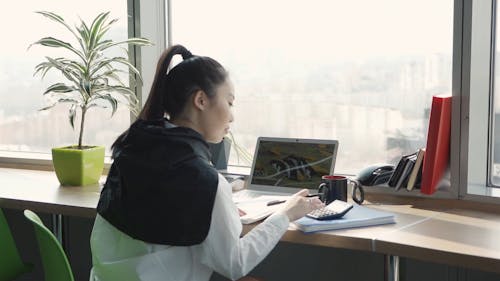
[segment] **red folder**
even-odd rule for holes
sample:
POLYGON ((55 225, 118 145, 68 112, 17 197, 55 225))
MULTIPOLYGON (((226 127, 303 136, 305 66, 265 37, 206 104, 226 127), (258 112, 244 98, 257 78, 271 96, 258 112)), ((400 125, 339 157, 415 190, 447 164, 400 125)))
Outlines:
POLYGON ((428 133, 427 138, 426 151, 423 164, 421 188, 421 193, 428 194, 433 194, 436 190, 438 184, 446 170, 449 164, 450 146, 451 118, 451 95, 437 95, 432 97, 432 103, 430 115, 428 133))

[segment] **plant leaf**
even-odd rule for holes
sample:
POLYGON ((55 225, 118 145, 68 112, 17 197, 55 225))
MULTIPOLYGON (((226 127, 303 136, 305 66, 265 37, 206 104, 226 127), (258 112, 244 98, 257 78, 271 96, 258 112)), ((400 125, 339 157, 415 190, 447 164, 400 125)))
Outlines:
POLYGON ((129 88, 128 87, 118 86, 109 86, 110 90, 119 94, 127 100, 127 102, 125 103, 132 112, 133 114, 137 116, 139 112, 140 108, 139 107, 139 100, 138 100, 135 92, 129 88))
POLYGON ((98 15, 94 20, 91 25, 90 30, 89 49, 93 49, 96 44, 97 44, 99 36, 100 35, 102 26, 106 20, 110 12, 106 12, 98 15))
POLYGON ((46 106, 38 110, 40 111, 44 111, 49 109, 53 107, 58 103, 56 102, 53 103, 53 104, 46 106))
POLYGON ((68 50, 69 50, 77 55, 84 61, 85 61, 85 57, 83 53, 73 47, 71 44, 53 37, 45 37, 31 44, 30 47, 37 44, 40 45, 49 47, 60 48, 64 48, 68 50))
POLYGON ((139 78, 142 82, 142 78, 139 71, 126 59, 122 57, 115 57, 114 59, 113 57, 113 62, 119 63, 127 66, 130 71, 131 71, 139 77, 139 78))
POLYGON ((92 66, 92 70, 90 75, 93 76, 100 70, 105 67, 109 67, 111 69, 116 69, 111 66, 112 63, 118 63, 124 65, 132 72, 142 81, 142 78, 139 71, 135 68, 135 66, 130 63, 126 58, 122 57, 112 57, 114 58, 109 58, 102 60, 96 65, 92 66))
POLYGON ((79 101, 75 99, 69 98, 59 98, 59 99, 51 104, 40 109, 37 111, 42 111, 47 110, 53 107, 59 103, 71 103, 75 105, 76 106, 80 104, 80 101, 79 101))
POLYGON ((116 18, 111 20, 107 23, 103 24, 103 25, 100 32, 98 36, 98 41, 100 41, 100 40, 105 33, 107 33, 107 32, 111 26, 113 24, 119 20, 117 19, 116 18))
POLYGON ((35 67, 35 71, 33 75, 34 76, 36 76, 39 72, 40 74, 42 79, 44 78, 46 74, 53 66, 50 62, 43 62, 39 64, 35 67))
MULTIPOLYGON (((103 73, 95 77, 97 81, 98 80, 99 81, 103 79, 107 81, 108 81, 108 78, 112 79, 120 85, 125 87, 125 85, 121 80, 121 78, 115 73, 124 73, 128 74, 128 72, 116 69, 114 70, 110 70, 103 73)), ((108 85, 110 84, 106 82, 105 84, 108 85)))
POLYGON ((134 96, 132 97, 136 98, 135 93, 134 91, 127 87, 121 86, 109 86, 110 90, 118 92, 122 94, 134 96))
POLYGON ((55 83, 47 88, 43 95, 53 92, 60 93, 65 93, 74 91, 78 90, 77 88, 70 86, 68 86, 63 83, 55 83))
POLYGON ((77 104, 72 104, 69 110, 69 121, 72 128, 74 129, 74 121, 76 114, 77 104))
POLYGON ((82 77, 77 73, 72 72, 72 69, 63 63, 59 62, 57 59, 49 58, 51 57, 46 57, 46 58, 52 65, 54 67, 61 71, 61 73, 69 80, 76 84, 75 85, 79 86, 79 81, 82 77))
POLYGON ((148 39, 144 38, 130 38, 124 41, 112 42, 100 45, 99 48, 100 51, 107 49, 113 46, 124 44, 129 44, 141 46, 147 46, 154 45, 148 39))
MULTIPOLYGON (((84 75, 84 67, 79 63, 71 60, 60 58, 55 58, 53 62, 47 58, 48 62, 43 62, 39 64, 35 67, 35 71, 33 75, 34 76, 40 73, 42 78, 44 78, 47 72, 54 67, 57 69, 63 68, 67 72, 72 74, 78 79, 84 75)), ((70 80, 74 83, 76 81, 70 80)))
POLYGON ((108 59, 104 59, 97 62, 93 62, 92 66, 91 64, 90 67, 90 76, 94 76, 97 72, 101 71, 103 68, 112 69, 111 64, 113 61, 113 59, 106 58, 108 59))
POLYGON ((83 95, 87 98, 90 98, 92 95, 92 85, 89 80, 83 79, 81 80, 80 81, 80 90, 85 94, 83 95))
POLYGON ((117 44, 125 44, 123 43, 129 44, 141 46, 152 46, 153 44, 150 40, 142 37, 135 37, 133 38, 128 38, 127 40, 118 42, 117 44))
POLYGON ((82 49, 86 52, 88 51, 88 43, 90 35, 89 34, 88 30, 86 29, 85 28, 83 23, 81 23, 80 26, 81 27, 75 26, 75 28, 78 32, 80 36, 80 40, 81 40, 83 45, 82 49))
POLYGON ((93 64, 94 64, 94 60, 98 60, 101 56, 102 58, 100 47, 102 45, 109 44, 113 42, 112 40, 104 40, 99 42, 98 42, 90 52, 89 51, 88 57, 88 61, 93 64))
POLYGON ((40 14, 50 19, 63 25, 64 26, 78 39, 78 37, 77 35, 71 27, 66 23, 62 17, 52 12, 44 11, 36 11, 36 13, 40 14))
POLYGON ((103 99, 109 102, 112 108, 112 111, 111 116, 113 116, 117 110, 118 102, 114 97, 109 94, 104 94, 102 95, 96 95, 94 99, 94 101, 97 99, 103 99))
POLYGON ((81 104, 81 101, 75 100, 77 99, 69 98, 61 98, 56 102, 61 103, 72 103, 78 106, 81 104))
POLYGON ((99 107, 105 109, 109 108, 107 106, 95 103, 91 103, 93 104, 89 104, 86 108, 88 109, 94 107, 99 107))

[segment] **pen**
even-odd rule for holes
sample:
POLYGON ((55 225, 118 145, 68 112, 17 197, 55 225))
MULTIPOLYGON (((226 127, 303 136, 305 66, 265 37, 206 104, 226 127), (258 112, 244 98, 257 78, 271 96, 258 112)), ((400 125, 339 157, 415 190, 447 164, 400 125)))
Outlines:
MULTIPOLYGON (((267 206, 270 206, 280 204, 286 202, 286 200, 272 200, 267 203, 267 206)), ((316 193, 314 194, 309 194, 304 197, 313 197, 320 196, 324 193, 316 193)))
POLYGON ((280 204, 286 202, 286 200, 272 200, 274 201, 269 201, 267 204, 267 206, 270 206, 280 204))

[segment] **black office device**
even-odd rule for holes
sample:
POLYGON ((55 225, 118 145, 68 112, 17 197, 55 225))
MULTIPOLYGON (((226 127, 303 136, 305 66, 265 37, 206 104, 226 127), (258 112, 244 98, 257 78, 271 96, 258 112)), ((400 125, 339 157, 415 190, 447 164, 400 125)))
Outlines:
POLYGON ((356 179, 361 185, 366 186, 371 186, 384 184, 388 182, 394 172, 394 165, 388 164, 377 164, 366 167, 359 172, 356 179))

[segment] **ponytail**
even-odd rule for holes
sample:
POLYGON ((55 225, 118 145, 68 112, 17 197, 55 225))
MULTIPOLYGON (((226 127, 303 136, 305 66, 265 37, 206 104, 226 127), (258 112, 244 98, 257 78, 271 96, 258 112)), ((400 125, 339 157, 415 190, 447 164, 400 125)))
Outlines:
POLYGON ((184 47, 180 45, 174 45, 165 50, 161 56, 158 62, 157 66, 154 80, 151 87, 150 93, 146 102, 142 110, 139 115, 139 118, 145 120, 153 120, 163 118, 165 113, 164 104, 164 97, 165 93, 163 93, 164 87, 165 87, 164 82, 169 70, 172 58, 176 55, 181 55, 184 61, 193 57, 193 56, 189 50, 184 47))

